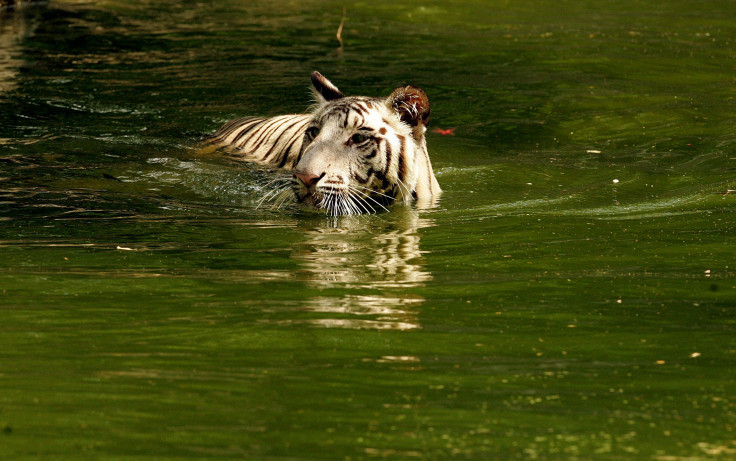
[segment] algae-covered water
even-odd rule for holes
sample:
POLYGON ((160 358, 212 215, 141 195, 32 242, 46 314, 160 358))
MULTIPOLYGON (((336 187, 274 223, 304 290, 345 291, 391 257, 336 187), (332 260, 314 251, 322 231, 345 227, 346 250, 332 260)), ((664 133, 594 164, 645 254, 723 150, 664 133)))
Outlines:
POLYGON ((490 460, 728 460, 736 458, 736 194, 736 120, 736 4, 732 1, 383 1, 164 1, 57 1, 0 13, 0 459, 9 459, 490 460), (348 94, 379 96, 408 83, 423 87, 432 102, 431 129, 451 130, 428 134, 429 149, 444 194, 435 208, 394 205, 388 213, 331 219, 293 207, 257 206, 275 173, 236 160, 197 154, 199 142, 232 117, 302 112, 310 103, 309 72, 319 70, 348 94), (346 8, 342 49, 334 36, 346 8))

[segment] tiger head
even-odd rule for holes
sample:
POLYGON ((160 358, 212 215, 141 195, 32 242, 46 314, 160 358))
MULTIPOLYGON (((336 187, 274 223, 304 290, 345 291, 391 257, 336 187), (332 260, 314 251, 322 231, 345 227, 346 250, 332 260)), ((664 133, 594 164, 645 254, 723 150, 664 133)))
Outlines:
POLYGON ((314 208, 326 210, 330 215, 373 213, 396 201, 408 202, 414 199, 424 202, 436 199, 441 191, 433 172, 426 148, 425 133, 430 114, 429 101, 424 91, 414 86, 398 87, 387 99, 345 95, 320 73, 314 72, 311 76, 317 103, 305 132, 299 159, 294 168, 292 187, 298 201, 314 208))

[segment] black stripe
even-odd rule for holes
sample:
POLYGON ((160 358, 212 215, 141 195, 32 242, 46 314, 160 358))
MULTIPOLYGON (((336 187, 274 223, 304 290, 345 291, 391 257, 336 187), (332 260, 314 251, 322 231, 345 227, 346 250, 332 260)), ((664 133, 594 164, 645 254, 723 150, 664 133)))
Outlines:
POLYGON ((265 140, 267 140, 270 135, 274 131, 272 128, 278 129, 280 120, 273 118, 270 123, 263 125, 259 132, 253 134, 258 136, 256 140, 254 145, 249 148, 253 152, 257 151, 265 140))
POLYGON ((286 133, 299 123, 298 120, 282 130, 278 135, 274 141, 272 145, 265 155, 260 159, 265 162, 272 153, 273 153, 274 149, 278 146, 279 142, 286 133))
POLYGON ((398 177, 400 182, 404 182, 405 175, 404 154, 403 150, 399 152, 398 161, 398 177))
POLYGON ((349 114, 350 111, 348 107, 344 107, 346 108, 343 108, 344 117, 343 124, 343 128, 346 128, 348 124, 349 114))
POLYGON ((227 130, 220 133, 216 138, 216 139, 220 141, 224 141, 234 132, 241 127, 239 126, 233 126, 227 130))
POLYGON ((230 128, 236 129, 238 126, 242 126, 253 121, 261 120, 264 118, 260 117, 246 116, 248 117, 243 117, 235 119, 227 123, 222 127, 221 127, 219 131, 226 130, 230 128))
POLYGON ((357 103, 352 105, 352 109, 360 115, 362 115, 364 111, 362 107, 357 103))
POLYGON ((238 126, 243 122, 242 118, 238 119, 235 119, 228 122, 218 129, 218 130, 215 134, 215 136, 222 136, 225 132, 230 132, 238 126))
POLYGON ((361 184, 366 184, 374 174, 374 172, 373 168, 371 168, 367 171, 366 178, 364 178, 360 177, 357 173, 353 172, 352 174, 353 178, 361 184))
POLYGON ((404 182, 405 170, 404 159, 406 147, 406 138, 401 135, 397 135, 401 142, 401 144, 398 159, 398 176, 400 181, 404 182))
POLYGON ((213 136, 207 143, 224 143, 231 134, 239 129, 242 129, 248 122, 248 121, 254 117, 243 118, 234 120, 227 123, 216 132, 213 136))
MULTIPOLYGON (((291 150, 296 142, 303 138, 303 129, 311 122, 308 118, 295 132, 291 139, 286 148, 282 153, 282 157, 278 165, 279 168, 283 168, 287 162, 290 156, 291 150)), ((296 165, 292 165, 293 168, 296 165)))
POLYGON ((391 147, 390 142, 386 141, 385 145, 386 155, 386 165, 383 173, 385 177, 388 173, 388 171, 390 167, 392 156, 392 151, 391 147))
MULTIPOLYGON (((236 144, 251 131, 255 128, 261 126, 262 121, 257 121, 243 129, 233 140, 231 144, 235 145, 236 144)), ((243 146, 238 146, 241 147, 243 146)))
MULTIPOLYGON (((282 157, 278 164, 278 168, 284 168, 290 157, 291 150, 294 146, 294 144, 302 138, 300 136, 296 136, 294 140, 289 144, 286 150, 282 153, 282 157)), ((297 165, 294 162, 289 168, 293 168, 297 165)))
POLYGON ((425 148, 421 154, 425 155, 426 161, 428 180, 428 184, 430 191, 430 193, 433 197, 435 194, 432 178, 433 180, 433 175, 431 170, 431 166, 428 153, 427 154, 426 149, 425 148))
POLYGON ((230 144, 235 144, 242 138, 246 136, 250 131, 259 127, 263 120, 256 120, 249 124, 242 125, 232 132, 234 133, 238 130, 240 130, 236 136, 230 144))
POLYGON ((300 150, 294 163, 294 166, 298 165, 298 164, 302 157, 306 149, 305 150, 305 145, 302 143, 300 150))

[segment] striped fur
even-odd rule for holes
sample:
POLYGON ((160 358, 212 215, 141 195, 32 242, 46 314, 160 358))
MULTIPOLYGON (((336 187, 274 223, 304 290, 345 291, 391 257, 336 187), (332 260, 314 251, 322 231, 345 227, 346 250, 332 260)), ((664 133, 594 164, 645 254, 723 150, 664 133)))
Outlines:
POLYGON ((307 114, 287 115, 269 118, 253 117, 245 117, 233 120, 222 126, 208 143, 220 147, 226 146, 236 153, 243 155, 247 160, 274 165, 281 168, 293 169, 299 159, 305 130, 311 120, 311 116, 307 114))
MULTIPOLYGON (((294 172, 290 186, 296 200, 313 208, 324 209, 330 215, 371 213, 384 209, 395 200, 406 202, 416 199, 419 204, 432 203, 440 196, 441 190, 436 180, 427 151, 425 139, 426 125, 429 118, 429 103, 423 91, 411 86, 399 88, 387 98, 347 97, 322 75, 316 72, 311 77, 318 103, 310 114, 287 115, 268 118, 246 117, 234 120, 221 127, 209 142, 213 147, 224 147, 247 160, 288 169, 294 172)), ((281 193, 273 193, 272 197, 282 197, 281 193)))

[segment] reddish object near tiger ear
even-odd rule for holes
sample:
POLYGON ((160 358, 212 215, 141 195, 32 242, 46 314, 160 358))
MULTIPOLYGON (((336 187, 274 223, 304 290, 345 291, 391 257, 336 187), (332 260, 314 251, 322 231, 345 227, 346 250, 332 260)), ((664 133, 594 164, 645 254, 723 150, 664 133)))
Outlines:
POLYGON ((427 125, 430 117, 430 105, 426 93, 419 88, 409 85, 409 86, 397 88, 389 97, 389 103, 399 115, 402 121, 410 126, 415 127, 420 124, 427 125))
POLYGON ((447 135, 455 135, 455 127, 447 129, 437 128, 433 129, 432 132, 437 133, 444 136, 447 135))

